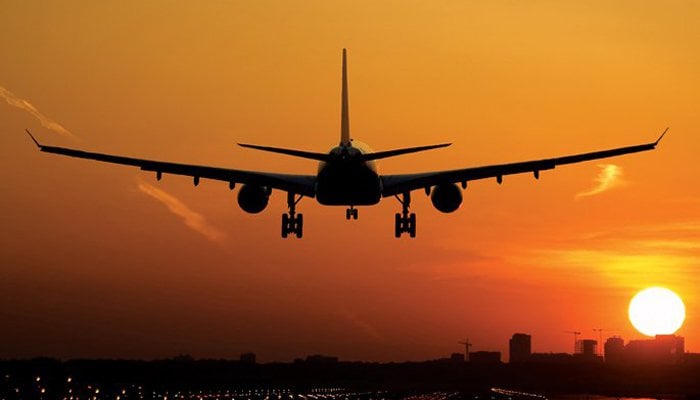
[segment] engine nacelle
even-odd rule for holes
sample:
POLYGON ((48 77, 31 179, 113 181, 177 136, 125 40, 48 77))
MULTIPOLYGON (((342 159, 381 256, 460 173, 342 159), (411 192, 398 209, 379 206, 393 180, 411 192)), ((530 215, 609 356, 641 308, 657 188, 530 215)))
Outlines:
POLYGON ((244 184, 239 191, 237 199, 239 205, 245 212, 254 214, 259 213, 265 209, 269 202, 270 190, 266 187, 244 184))
POLYGON ((459 208, 463 199, 462 193, 457 184, 441 184, 434 187, 431 194, 431 202, 436 209, 444 213, 449 213, 453 212, 459 208))

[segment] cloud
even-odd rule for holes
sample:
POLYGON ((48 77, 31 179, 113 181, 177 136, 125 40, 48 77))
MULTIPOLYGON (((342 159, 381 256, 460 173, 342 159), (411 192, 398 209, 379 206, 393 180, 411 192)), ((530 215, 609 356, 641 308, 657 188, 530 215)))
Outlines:
POLYGON ((209 240, 221 245, 226 238, 226 234, 209 224, 202 215, 192 210, 178 199, 168 193, 149 184, 140 182, 138 185, 139 190, 164 204, 172 213, 180 217, 186 226, 205 237, 209 240))
POLYGON ((700 223, 696 220, 665 222, 656 224, 618 227, 608 232, 587 236, 583 239, 575 237, 543 247, 535 247, 516 250, 508 258, 512 263, 525 267, 536 276, 546 276, 548 283, 557 282, 562 285, 575 280, 579 285, 594 282, 591 289, 639 287, 657 285, 676 287, 687 293, 695 292, 697 271, 700 264, 700 223))
POLYGON ((600 164, 597 166, 601 169, 594 181, 596 182, 596 186, 586 191, 576 194, 577 199, 585 197, 593 196, 623 185, 625 183, 622 179, 623 171, 620 166, 613 164, 600 164))
POLYGON ((365 336, 378 341, 384 341, 384 338, 374 326, 358 317, 353 313, 345 311, 340 313, 343 317, 361 333, 365 336))
POLYGON ((59 134, 66 137, 75 138, 73 134, 61 125, 55 121, 41 113, 37 108, 28 101, 20 98, 5 88, 0 85, 0 97, 4 98, 8 104, 26 111, 31 114, 37 119, 39 120, 42 126, 59 134))

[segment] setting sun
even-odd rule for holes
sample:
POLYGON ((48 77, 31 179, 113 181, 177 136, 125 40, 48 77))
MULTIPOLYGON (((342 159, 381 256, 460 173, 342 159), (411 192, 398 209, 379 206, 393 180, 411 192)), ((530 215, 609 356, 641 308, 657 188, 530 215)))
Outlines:
POLYGON ((648 336, 655 336, 661 334, 674 334, 682 325, 685 318, 685 307, 683 302, 679 296, 671 290, 660 287, 651 287, 641 291, 634 296, 630 303, 629 310, 629 318, 634 327, 641 333, 648 336))

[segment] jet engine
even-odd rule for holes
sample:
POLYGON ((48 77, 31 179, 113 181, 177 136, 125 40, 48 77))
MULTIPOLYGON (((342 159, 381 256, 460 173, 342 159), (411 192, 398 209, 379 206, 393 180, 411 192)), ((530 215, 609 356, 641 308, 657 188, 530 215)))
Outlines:
POLYGON ((431 194, 431 202, 436 209, 444 213, 449 213, 453 212, 459 208, 463 199, 461 191, 457 184, 441 184, 434 187, 431 194))
POLYGON ((237 199, 239 205, 245 212, 254 214, 259 213, 265 209, 269 201, 270 190, 266 187, 244 184, 239 191, 237 199))

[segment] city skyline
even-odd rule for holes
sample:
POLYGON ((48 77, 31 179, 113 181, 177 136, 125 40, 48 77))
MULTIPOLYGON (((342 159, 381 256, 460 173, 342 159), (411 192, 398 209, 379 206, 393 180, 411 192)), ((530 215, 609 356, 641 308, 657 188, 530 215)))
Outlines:
POLYGON ((483 3, 303 2, 234 2, 174 5, 166 2, 48 4, 30 1, 0 5, 0 132, 0 294, 0 359, 45 356, 63 358, 163 358, 186 353, 198 358, 235 358, 244 351, 257 354, 259 361, 290 361, 302 354, 331 354, 342 359, 384 361, 424 360, 457 352, 464 337, 474 343, 472 350, 494 350, 506 354, 514 327, 533 336, 532 351, 571 352, 574 332, 599 341, 599 330, 631 340, 645 338, 628 322, 628 304, 639 290, 662 285, 681 295, 688 313, 679 331, 689 352, 700 350, 698 267, 700 263, 700 172, 697 166, 700 92, 698 49, 700 5, 692 3, 639 4, 635 2, 483 3), (340 128, 338 69, 342 47, 351 52, 349 76, 353 136, 378 150, 452 141, 452 147, 380 163, 384 174, 436 170, 582 152, 655 140, 667 125, 671 129, 656 151, 540 173, 538 181, 530 174, 468 184, 461 209, 448 216, 435 211, 422 191, 413 193, 412 206, 421 217, 418 237, 413 241, 393 239, 393 215, 401 206, 389 199, 376 207, 360 208, 360 220, 345 221, 343 207, 327 208, 302 200, 299 205, 306 218, 303 241, 280 241, 279 220, 285 209, 286 196, 272 194, 268 208, 258 216, 246 215, 236 204, 237 189, 204 180, 196 187, 190 179, 98 165, 41 154, 23 131, 28 128, 46 144, 143 157, 243 169, 314 173, 315 163, 237 149, 237 142, 327 151, 340 128))

